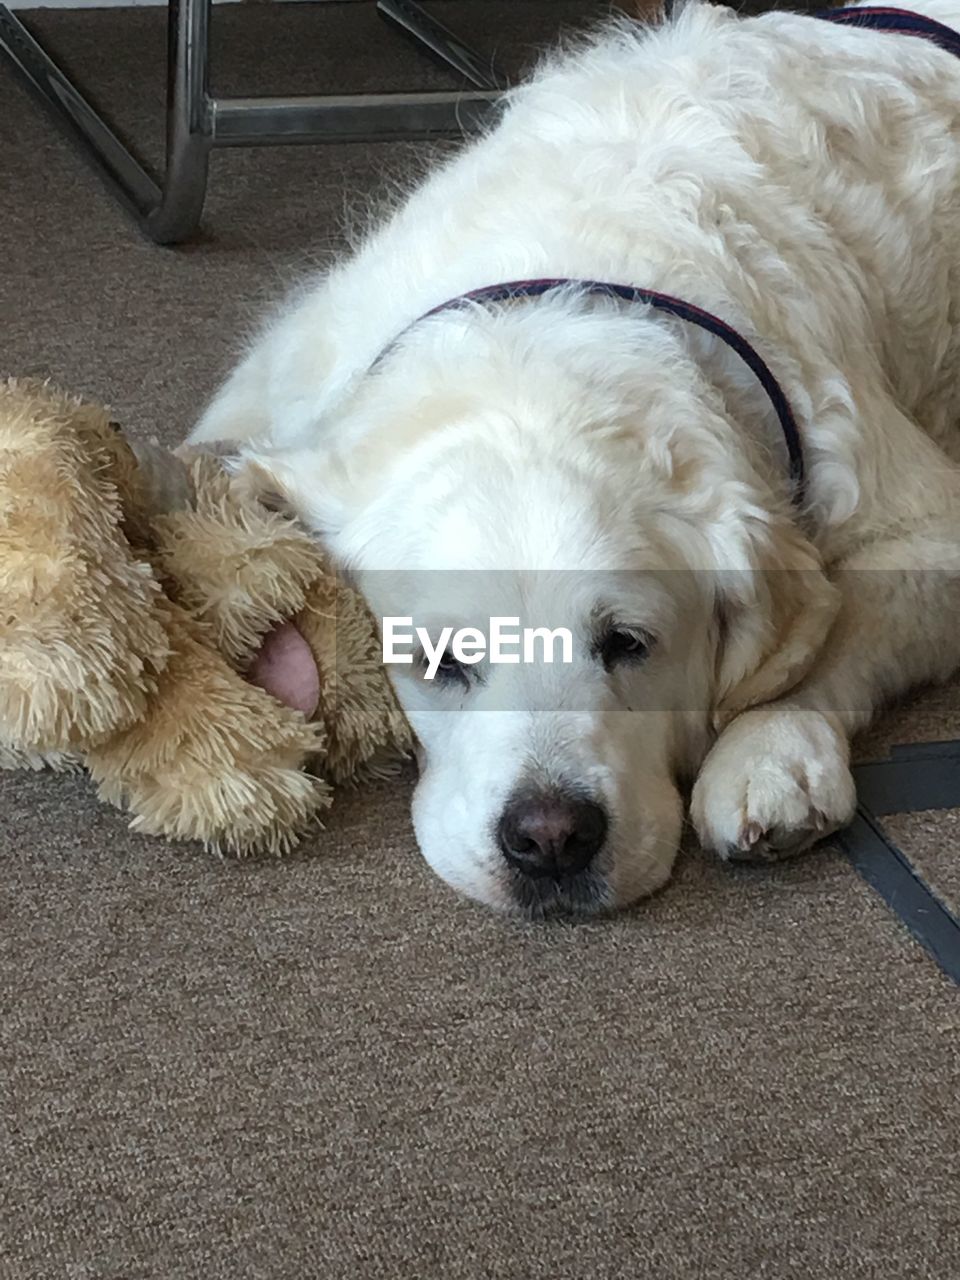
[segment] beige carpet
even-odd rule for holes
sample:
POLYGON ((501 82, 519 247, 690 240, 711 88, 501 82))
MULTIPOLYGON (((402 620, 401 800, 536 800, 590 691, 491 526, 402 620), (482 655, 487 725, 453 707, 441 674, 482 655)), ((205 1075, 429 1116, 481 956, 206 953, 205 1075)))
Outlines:
POLYGON ((889 816, 883 819, 883 826, 888 836, 909 859, 925 881, 951 909, 955 916, 960 917, 960 809, 946 812, 924 812, 889 816))
MULTIPOLYGON (((345 797, 324 833, 289 863, 235 865, 130 835, 120 816, 96 805, 83 779, 0 774, 0 1275, 17 1280, 339 1279, 601 1280, 887 1280, 960 1275, 960 1013, 957 992, 836 852, 770 870, 731 871, 689 854, 667 892, 620 920, 583 926, 519 927, 457 900, 420 864, 407 817, 409 781, 345 797)), ((416 148, 362 146, 218 156, 204 240, 176 253, 142 241, 66 146, 0 69, 0 365, 5 372, 39 372, 111 401, 132 430, 178 438, 227 365, 236 335, 258 301, 338 246, 344 206, 361 209, 385 182, 424 160, 416 148)), ((250 88, 438 84, 443 77, 378 26, 365 5, 220 9, 222 85, 250 88)), ((37 22, 148 147, 158 140, 162 38, 158 13, 47 15, 37 22)), ((506 49, 522 29, 529 43, 587 5, 474 0, 446 8, 475 38, 486 23, 506 49)), ((927 697, 921 736, 960 737, 956 695, 927 697)), ((923 819, 906 818, 901 838, 923 840, 923 819)), ((899 713, 895 741, 910 736, 910 709, 899 713)))

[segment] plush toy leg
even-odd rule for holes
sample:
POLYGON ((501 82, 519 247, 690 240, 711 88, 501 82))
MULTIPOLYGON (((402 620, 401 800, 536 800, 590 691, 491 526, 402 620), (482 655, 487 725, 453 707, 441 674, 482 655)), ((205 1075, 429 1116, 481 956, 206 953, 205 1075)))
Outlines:
POLYGON ((142 721, 87 754, 86 762, 104 798, 134 814, 134 829, 178 839, 198 840, 221 851, 244 855, 259 851, 282 853, 292 846, 309 822, 331 802, 330 787, 301 771, 306 758, 323 747, 322 731, 239 677, 211 646, 207 628, 175 606, 167 604, 172 654, 142 721))
POLYGON ((106 442, 113 434, 103 411, 51 393, 39 385, 0 382, 0 739, 11 761, 16 753, 29 760, 64 752, 110 734, 140 718, 170 652, 157 610, 161 590, 148 564, 136 559, 126 539, 120 498, 111 478, 113 457, 106 442))
POLYGON ((210 627, 217 646, 238 670, 250 666, 271 629, 293 618, 304 604, 307 588, 324 569, 322 554, 314 541, 288 517, 266 508, 245 494, 236 479, 225 473, 219 460, 209 456, 188 458, 196 499, 193 509, 174 511, 154 522, 156 558, 173 598, 210 627))

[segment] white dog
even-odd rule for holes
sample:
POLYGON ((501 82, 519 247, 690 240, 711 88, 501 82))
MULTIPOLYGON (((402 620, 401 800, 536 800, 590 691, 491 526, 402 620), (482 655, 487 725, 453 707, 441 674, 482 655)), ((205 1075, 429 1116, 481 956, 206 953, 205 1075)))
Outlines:
MULTIPOLYGON (((486 627, 493 614, 569 627, 575 640, 571 663, 465 664, 448 654, 432 682, 417 663, 390 669, 423 750, 413 816, 424 856, 446 881, 485 903, 534 914, 599 910, 632 902, 668 879, 682 828, 681 786, 693 779, 692 818, 703 843, 725 858, 798 852, 853 815, 848 739, 888 697, 960 666, 960 60, 923 37, 840 27, 786 12, 744 20, 726 8, 694 6, 660 29, 620 23, 513 92, 496 127, 432 175, 351 258, 303 288, 261 335, 207 410, 192 438, 233 441, 256 481, 281 493, 365 589, 377 615, 408 615, 433 634, 445 625, 486 627), (798 427, 806 470, 802 502, 770 392, 726 341, 671 313, 569 284, 522 300, 432 308, 476 288, 542 276, 658 289, 715 313, 746 339, 774 373, 798 427)), ((960 0, 923 0, 922 12, 960 27, 960 0)))

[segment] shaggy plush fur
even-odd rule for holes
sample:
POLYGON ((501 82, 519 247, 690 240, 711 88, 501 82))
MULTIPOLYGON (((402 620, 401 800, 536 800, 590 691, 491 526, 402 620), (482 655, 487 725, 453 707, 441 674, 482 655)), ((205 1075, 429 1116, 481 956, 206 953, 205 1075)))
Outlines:
MULTIPOLYGON (((724 857, 793 853, 849 819, 854 802, 847 741, 883 700, 922 680, 946 676, 960 661, 956 614, 960 560, 959 431, 960 62, 920 38, 840 28, 787 12, 743 20, 728 9, 697 4, 658 30, 623 23, 548 65, 512 96, 497 127, 432 176, 348 259, 301 289, 267 326, 202 418, 194 438, 236 440, 254 479, 280 491, 364 586, 376 612, 463 625, 503 614, 569 625, 578 642, 572 665, 448 668, 452 678, 428 684, 416 666, 396 669, 396 688, 421 741, 423 770, 414 809, 420 843, 431 864, 456 887, 496 905, 536 912, 621 906, 667 879, 680 835, 682 780, 693 777, 692 815, 703 842, 724 857), (567 291, 512 307, 450 311, 408 328, 428 308, 475 286, 535 276, 587 277, 660 288, 715 312, 751 338, 780 378, 800 423, 808 465, 808 505, 793 509, 778 426, 752 375, 723 347, 677 320, 567 291), (533 842, 562 843, 570 796, 598 805, 608 823, 589 866, 532 878, 516 868, 502 825, 532 793, 542 810, 533 842)), ((924 0, 918 9, 960 27, 958 0, 924 0)))

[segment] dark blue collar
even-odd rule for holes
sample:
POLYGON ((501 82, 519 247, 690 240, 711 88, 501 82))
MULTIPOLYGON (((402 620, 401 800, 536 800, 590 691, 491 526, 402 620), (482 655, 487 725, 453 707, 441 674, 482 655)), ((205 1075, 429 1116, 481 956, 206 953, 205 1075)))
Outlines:
POLYGON ((909 10, 887 6, 865 6, 829 9, 815 13, 811 16, 838 24, 887 32, 909 34, 927 38, 948 52, 960 57, 960 33, 933 19, 909 10))

